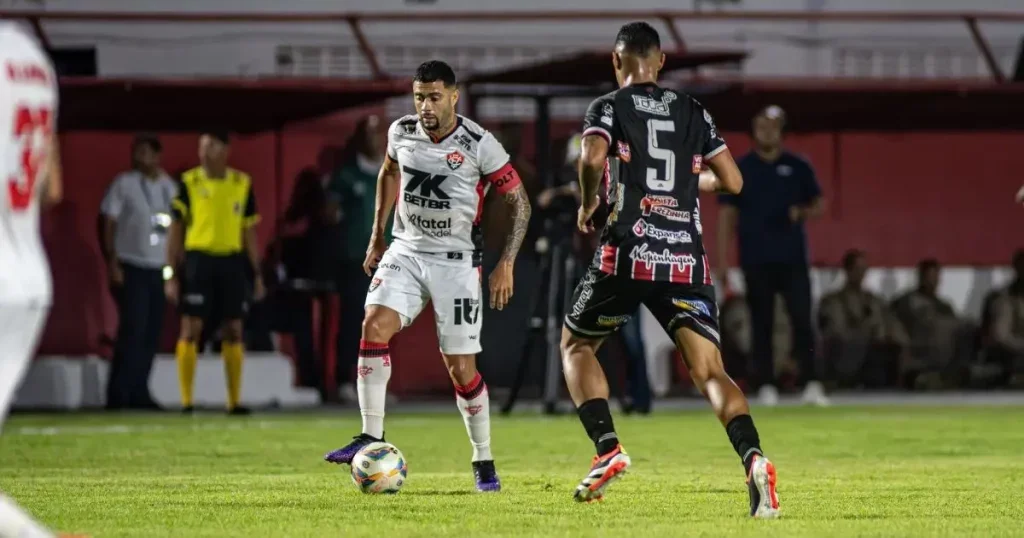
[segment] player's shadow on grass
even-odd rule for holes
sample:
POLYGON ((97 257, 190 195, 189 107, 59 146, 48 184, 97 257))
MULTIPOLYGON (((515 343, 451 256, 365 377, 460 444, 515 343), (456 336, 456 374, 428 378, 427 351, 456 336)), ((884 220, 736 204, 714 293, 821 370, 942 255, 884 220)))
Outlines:
POLYGON ((440 495, 445 496, 455 496, 474 495, 478 492, 464 489, 454 490, 432 489, 418 489, 414 490, 401 492, 401 495, 406 496, 412 495, 413 496, 436 496, 440 495))

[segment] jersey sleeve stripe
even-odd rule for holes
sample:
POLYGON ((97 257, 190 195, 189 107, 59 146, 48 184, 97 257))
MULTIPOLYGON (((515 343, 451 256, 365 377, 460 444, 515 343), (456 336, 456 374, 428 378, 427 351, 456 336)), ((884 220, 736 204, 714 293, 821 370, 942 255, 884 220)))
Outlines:
POLYGON ((704 155, 703 158, 705 161, 712 158, 717 155, 723 151, 727 149, 727 145, 724 144, 704 155))
POLYGON ((599 135, 604 137, 607 141, 610 146, 612 141, 611 134, 607 130, 601 127, 597 126, 593 126, 588 128, 583 132, 581 136, 584 137, 592 135, 599 135))

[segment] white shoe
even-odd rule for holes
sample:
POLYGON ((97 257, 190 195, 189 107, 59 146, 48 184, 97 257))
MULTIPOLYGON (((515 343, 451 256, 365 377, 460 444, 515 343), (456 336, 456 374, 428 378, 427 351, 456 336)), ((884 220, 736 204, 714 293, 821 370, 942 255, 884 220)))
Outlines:
POLYGON ((777 388, 772 385, 763 385, 758 393, 758 398, 761 405, 772 407, 777 406, 779 402, 779 394, 777 388))
POLYGON ((609 485, 623 476, 631 464, 631 460, 620 444, 611 452, 602 456, 595 456, 592 461, 592 466, 590 472, 578 485, 574 494, 574 499, 578 502, 589 502, 603 500, 604 492, 609 485))
POLYGON ((766 457, 755 455, 752 463, 747 481, 750 498, 750 516, 759 519, 773 519, 778 517, 780 513, 779 497, 776 488, 777 477, 774 465, 766 457))
POLYGON ((803 404, 813 405, 821 407, 829 406, 831 403, 828 397, 825 393, 823 385, 817 381, 812 381, 807 384, 803 393, 802 400, 803 404))

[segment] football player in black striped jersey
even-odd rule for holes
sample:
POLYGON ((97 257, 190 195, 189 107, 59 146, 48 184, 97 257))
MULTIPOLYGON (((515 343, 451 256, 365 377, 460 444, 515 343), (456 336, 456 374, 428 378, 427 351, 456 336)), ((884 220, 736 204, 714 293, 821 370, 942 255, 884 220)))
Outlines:
POLYGON ((609 386, 595 353, 605 338, 626 323, 641 303, 648 307, 676 343, 696 385, 709 400, 746 469, 751 516, 768 519, 779 514, 775 467, 763 454, 745 396, 725 372, 719 347, 718 312, 709 264, 702 242, 699 191, 739 193, 743 179, 709 112, 691 96, 658 86, 657 79, 665 59, 657 32, 648 23, 633 22, 620 28, 612 57, 619 89, 592 102, 584 122, 580 176, 582 200, 577 223, 581 231, 593 231, 593 216, 599 204, 598 188, 607 177, 609 214, 594 261, 576 289, 564 322, 562 342, 563 370, 580 419, 597 449, 590 471, 575 490, 578 502, 601 499, 607 485, 624 474, 631 463, 615 432, 608 404, 609 386), (706 165, 714 174, 701 174, 706 165))

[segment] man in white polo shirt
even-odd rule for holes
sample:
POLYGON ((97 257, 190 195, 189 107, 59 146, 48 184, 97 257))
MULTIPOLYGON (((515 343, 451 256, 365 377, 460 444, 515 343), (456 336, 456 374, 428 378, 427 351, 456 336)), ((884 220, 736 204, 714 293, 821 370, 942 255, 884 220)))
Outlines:
POLYGON ((108 383, 107 408, 158 409, 149 392, 148 381, 154 356, 158 348, 165 306, 163 269, 166 265, 166 239, 171 220, 171 203, 177 194, 177 185, 160 166, 161 143, 155 136, 139 135, 132 144, 132 169, 117 176, 109 187, 101 205, 104 250, 107 254, 108 275, 118 303, 119 321, 115 354, 108 383))

